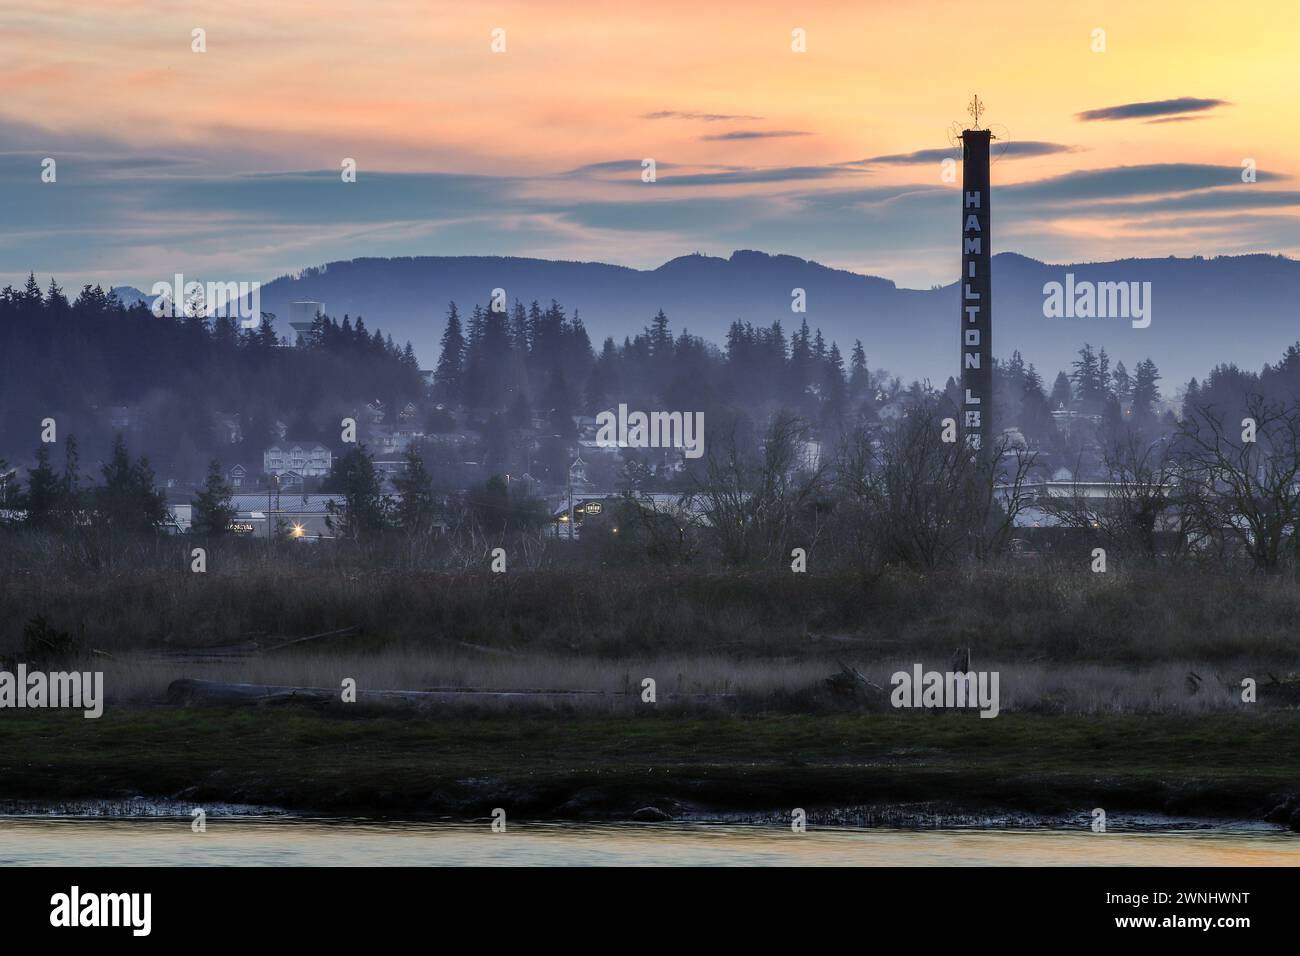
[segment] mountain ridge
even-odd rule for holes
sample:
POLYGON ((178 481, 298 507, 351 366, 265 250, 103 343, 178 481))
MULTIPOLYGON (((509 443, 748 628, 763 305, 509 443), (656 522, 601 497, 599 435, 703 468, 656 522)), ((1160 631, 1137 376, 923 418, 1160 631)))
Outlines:
MULTIPOLYGON (((370 326, 414 345, 423 368, 434 366, 448 301, 455 300, 463 313, 489 303, 494 288, 504 288, 508 302, 556 301, 581 315, 596 348, 607 335, 619 341, 642 330, 662 307, 675 333, 686 329, 722 347, 732 320, 768 325, 779 319, 788 332, 805 319, 846 353, 860 337, 873 367, 939 384, 958 372, 959 293, 956 281, 928 289, 901 288, 891 279, 825 265, 790 255, 737 248, 728 258, 695 253, 674 257, 650 270, 601 262, 489 256, 366 257, 334 261, 274 279, 262 286, 262 308, 282 317, 276 328, 284 335, 288 303, 302 299, 322 301, 329 315, 362 315, 370 326), (792 312, 793 289, 805 289, 806 313, 792 312)), ((1151 356, 1164 374, 1166 392, 1226 361, 1256 370, 1300 337, 1300 261, 1264 252, 1212 257, 1131 258, 1083 263, 1049 263, 1014 251, 993 256, 993 354, 1005 360, 1015 348, 1048 379, 1068 366, 1085 341, 1132 368, 1140 359, 1151 356), (1043 284, 1063 280, 1067 272, 1084 282, 1152 282, 1152 324, 1137 330, 1125 319, 1048 319, 1043 314, 1043 284)))

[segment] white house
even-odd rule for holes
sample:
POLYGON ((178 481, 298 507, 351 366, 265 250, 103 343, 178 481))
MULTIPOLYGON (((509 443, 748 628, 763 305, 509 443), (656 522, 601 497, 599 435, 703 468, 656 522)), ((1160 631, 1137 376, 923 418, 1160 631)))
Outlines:
POLYGON ((327 476, 332 466, 332 452, 319 442, 286 440, 275 443, 264 451, 264 471, 269 475, 280 477, 290 474, 302 478, 327 476))

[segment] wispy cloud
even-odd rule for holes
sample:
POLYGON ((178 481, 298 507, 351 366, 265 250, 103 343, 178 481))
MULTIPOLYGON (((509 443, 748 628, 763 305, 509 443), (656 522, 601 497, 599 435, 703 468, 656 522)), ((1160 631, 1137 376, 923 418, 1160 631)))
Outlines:
POLYGON ((664 110, 643 114, 641 118, 650 120, 673 119, 695 120, 708 122, 727 121, 758 121, 764 117, 750 115, 710 113, 687 111, 664 110))
MULTIPOLYGON (((1137 196, 1180 193, 1226 186, 1241 186, 1241 167, 1188 163, 1168 163, 1112 167, 1090 170, 1082 170, 1040 180, 1001 187, 999 193, 1025 198, 1066 201, 1121 199, 1137 196)), ((1260 170, 1256 175, 1259 182, 1277 181, 1288 177, 1260 170)))
MULTIPOLYGON (((633 174, 638 181, 642 168, 643 159, 623 159, 586 164, 561 173, 560 177, 569 178, 591 176, 597 176, 608 173, 624 173, 633 174)), ((679 168, 677 164, 660 161, 656 161, 656 170, 679 168)))
MULTIPOLYGON (((959 150, 955 147, 940 148, 920 150, 908 153, 877 156, 851 162, 844 165, 924 165, 959 156, 959 150)), ((995 145, 995 155, 1013 158, 1030 157, 1073 152, 1079 148, 1056 143, 1028 141, 1012 141, 1002 146, 995 145)))
MULTIPOLYGON (((835 178, 843 176, 861 175, 866 171, 842 164, 761 167, 755 166, 733 166, 714 164, 684 164, 656 161, 657 186, 713 186, 771 184, 835 178), (662 175, 666 169, 671 175, 662 175)), ((625 159, 592 163, 558 174, 557 179, 596 178, 606 182, 626 182, 641 186, 642 159, 625 159), (611 174, 620 174, 611 178, 611 174)))
POLYGON ((660 177, 659 184, 670 186, 693 186, 774 183, 827 179, 848 175, 860 174, 861 171, 838 165, 794 166, 732 169, 720 172, 692 173, 660 177))
POLYGON ((1224 105, 1231 105, 1228 101, 1217 99, 1208 99, 1188 97, 1170 99, 1130 103, 1084 111, 1076 114, 1076 119, 1083 121, 1110 121, 1130 119, 1142 119, 1208 111, 1224 105))
POLYGON ((807 131, 781 130, 768 131, 754 130, 737 130, 726 133, 707 135, 700 138, 706 141, 734 141, 807 136, 812 134, 807 131))
POLYGON ((1165 117, 1147 120, 1143 125, 1149 125, 1186 122, 1200 120, 1208 118, 1205 114, 1198 114, 1194 115, 1184 115, 1165 117))

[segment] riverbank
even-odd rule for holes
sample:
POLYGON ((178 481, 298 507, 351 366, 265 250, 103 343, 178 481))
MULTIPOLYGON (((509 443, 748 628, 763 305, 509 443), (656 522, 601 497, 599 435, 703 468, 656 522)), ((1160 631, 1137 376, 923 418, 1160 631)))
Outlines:
POLYGON ((740 825, 724 823, 533 823, 510 821, 505 831, 493 830, 485 819, 465 823, 283 818, 209 817, 205 833, 194 835, 188 816, 178 819, 0 819, 0 850, 9 866, 130 866, 142 864, 163 867, 230 866, 418 867, 423 866, 889 866, 893 867, 1016 866, 1209 866, 1258 867, 1300 865, 1300 838, 1273 828, 1141 832, 1108 828, 1103 836, 1077 825, 1065 830, 855 829, 814 825, 796 834, 786 820, 772 825, 740 825))
POLYGON ((858 808, 924 807, 926 813, 1071 815, 1089 811, 1264 820, 1300 827, 1300 777, 1300 712, 1280 711, 1255 715, 1073 717, 1007 713, 991 721, 969 714, 897 714, 626 717, 552 714, 410 715, 319 713, 295 707, 230 710, 143 707, 112 708, 96 721, 69 712, 7 711, 0 720, 0 800, 150 799, 263 805, 310 814, 476 818, 503 807, 511 819, 697 819, 741 813, 770 814, 805 808, 811 820, 858 808))

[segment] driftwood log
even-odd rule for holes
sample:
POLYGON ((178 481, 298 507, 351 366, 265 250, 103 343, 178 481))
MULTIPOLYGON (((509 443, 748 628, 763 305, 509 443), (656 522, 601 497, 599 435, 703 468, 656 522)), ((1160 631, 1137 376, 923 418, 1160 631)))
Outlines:
POLYGON ((841 661, 837 661, 841 671, 826 678, 823 683, 833 692, 844 695, 853 695, 866 692, 884 693, 884 688, 868 679, 856 668, 848 665, 841 661))

